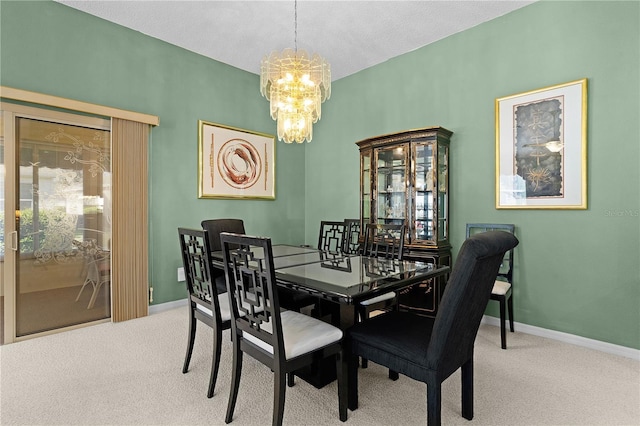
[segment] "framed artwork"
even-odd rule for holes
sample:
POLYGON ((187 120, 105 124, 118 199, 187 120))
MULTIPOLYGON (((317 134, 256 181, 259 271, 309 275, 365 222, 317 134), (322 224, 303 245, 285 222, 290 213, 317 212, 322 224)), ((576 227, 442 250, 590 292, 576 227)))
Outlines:
POLYGON ((496 209, 587 209, 587 141, 586 137, 587 121, 587 79, 575 81, 496 99, 496 209))
POLYGON ((198 159, 198 198, 249 199, 275 199, 275 140, 274 136, 231 127, 199 120, 198 125, 199 130, 198 159))

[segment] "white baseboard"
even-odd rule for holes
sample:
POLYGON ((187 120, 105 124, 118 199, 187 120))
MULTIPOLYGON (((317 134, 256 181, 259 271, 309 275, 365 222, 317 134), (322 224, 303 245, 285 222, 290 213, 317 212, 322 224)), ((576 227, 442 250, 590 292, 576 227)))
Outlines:
POLYGON ((179 307, 183 307, 187 305, 187 298, 174 301, 149 306, 149 313, 150 315, 158 313, 179 307))
MULTIPOLYGON (((604 352, 640 361, 640 350, 591 339, 562 332, 546 329, 526 324, 515 322, 513 327, 519 332, 539 336, 604 352)), ((150 315, 179 307, 187 306, 187 298, 150 306, 149 311, 150 315)), ((482 320, 483 325, 484 324, 500 327, 499 318, 485 315, 482 320)))
MULTIPOLYGON (((612 354, 629 358, 640 361, 640 350, 591 339, 579 336, 557 331, 542 328, 526 324, 515 322, 513 327, 516 331, 560 341, 612 354)), ((499 318, 484 315, 481 323, 500 327, 500 323, 499 318)))

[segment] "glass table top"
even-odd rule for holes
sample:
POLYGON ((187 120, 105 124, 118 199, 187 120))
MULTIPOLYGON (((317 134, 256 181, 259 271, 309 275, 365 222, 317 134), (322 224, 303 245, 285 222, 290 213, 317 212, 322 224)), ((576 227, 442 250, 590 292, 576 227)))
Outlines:
MULTIPOLYGON (((287 245, 272 245, 274 266, 277 280, 286 285, 290 285, 311 293, 319 293, 326 297, 350 303, 386 292, 401 288, 447 272, 450 267, 437 267, 429 263, 369 257, 365 256, 323 252, 310 247, 287 245)), ((213 252, 214 263, 222 263, 222 252, 213 252)), ((264 257, 261 248, 255 248, 254 253, 255 258, 260 259, 264 257)))
POLYGON ((280 280, 288 282, 320 292, 343 298, 347 301, 368 298, 380 293, 403 287, 413 282, 421 281, 435 275, 443 272, 443 268, 436 268, 433 264, 418 262, 366 257, 367 256, 344 256, 344 257, 312 263, 280 268, 276 267, 276 277, 280 280))

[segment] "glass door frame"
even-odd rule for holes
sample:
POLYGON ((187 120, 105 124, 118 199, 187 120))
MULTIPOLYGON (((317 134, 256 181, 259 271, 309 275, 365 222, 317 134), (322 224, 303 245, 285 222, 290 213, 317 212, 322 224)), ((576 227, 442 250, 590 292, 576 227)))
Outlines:
MULTIPOLYGON (((4 206, 5 222, 4 234, 5 238, 4 271, 2 283, 4 299, 3 331, 5 344, 86 326, 84 324, 76 325, 53 330, 36 333, 21 337, 16 337, 16 266, 17 258, 16 254, 19 247, 17 239, 16 206, 16 155, 16 134, 15 127, 17 118, 25 118, 76 126, 88 127, 111 131, 111 119, 51 110, 44 107, 28 106, 6 102, 0 102, 0 110, 2 114, 4 138, 5 194, 5 202, 4 206)), ((110 322, 109 318, 95 322, 110 322)))
POLYGON ((425 139, 421 140, 413 140, 411 146, 411 162, 413 169, 412 177, 416 180, 412 185, 411 206, 411 214, 413 226, 411 230, 411 234, 408 241, 412 244, 433 245, 437 244, 435 208, 437 205, 436 189, 437 179, 435 175, 437 148, 435 139, 425 139), (420 239, 418 234, 421 227, 424 231, 424 237, 420 239), (421 149, 423 152, 423 157, 418 156, 421 149), (418 203, 421 197, 422 204, 418 203), (418 159, 423 159, 420 164, 418 159), (418 214, 421 209, 423 214, 418 214), (422 226, 418 226, 419 221, 422 226))

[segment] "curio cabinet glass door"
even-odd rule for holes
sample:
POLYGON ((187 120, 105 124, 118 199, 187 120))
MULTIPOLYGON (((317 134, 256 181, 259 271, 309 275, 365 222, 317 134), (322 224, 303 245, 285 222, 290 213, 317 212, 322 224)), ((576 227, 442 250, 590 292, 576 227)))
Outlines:
POLYGON ((400 144, 400 145, 381 148, 374 151, 376 186, 375 190, 376 202, 376 210, 375 214, 376 222, 380 224, 403 224, 407 220, 408 214, 407 206, 409 188, 407 184, 408 175, 407 171, 408 163, 408 144, 400 144))

